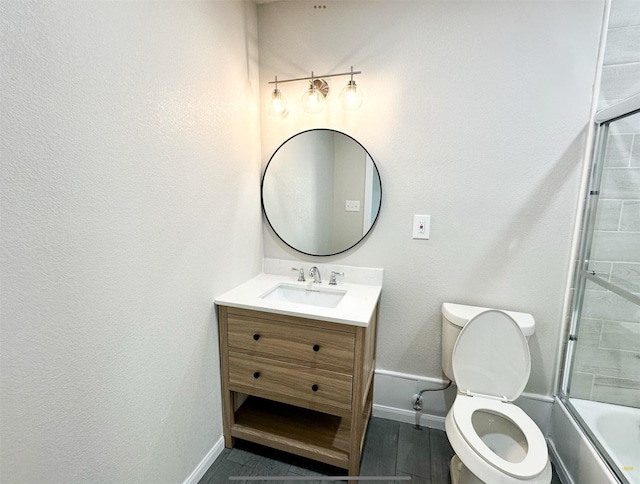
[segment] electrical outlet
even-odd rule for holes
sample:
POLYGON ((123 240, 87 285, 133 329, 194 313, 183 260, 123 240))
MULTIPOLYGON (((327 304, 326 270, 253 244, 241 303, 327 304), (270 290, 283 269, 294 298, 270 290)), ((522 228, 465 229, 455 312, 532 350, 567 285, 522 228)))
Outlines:
POLYGON ((345 200, 345 211, 350 212, 359 212, 360 210, 360 201, 349 200, 345 200))
POLYGON ((430 215, 414 215, 413 226, 413 239, 429 239, 430 235, 430 215))

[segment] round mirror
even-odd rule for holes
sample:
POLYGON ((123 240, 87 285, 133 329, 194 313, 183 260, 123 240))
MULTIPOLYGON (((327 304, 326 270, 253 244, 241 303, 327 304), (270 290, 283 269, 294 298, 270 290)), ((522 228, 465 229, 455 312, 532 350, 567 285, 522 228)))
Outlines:
POLYGON ((360 143, 346 134, 331 129, 314 129, 299 133, 288 139, 275 151, 265 169, 262 181, 262 206, 268 222, 278 237, 293 249, 306 254, 318 256, 334 255, 345 251, 359 243, 373 227, 381 207, 381 182, 377 168, 370 155, 360 143))

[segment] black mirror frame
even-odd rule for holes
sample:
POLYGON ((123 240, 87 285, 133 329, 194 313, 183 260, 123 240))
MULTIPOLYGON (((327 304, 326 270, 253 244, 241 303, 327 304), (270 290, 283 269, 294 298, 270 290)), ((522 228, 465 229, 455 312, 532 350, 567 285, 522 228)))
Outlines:
POLYGON ((378 168, 373 158, 367 150, 361 143, 351 136, 343 132, 337 130, 326 128, 312 128, 295 134, 286 139, 274 152, 271 156, 263 172, 261 180, 261 201, 262 211, 273 233, 285 244, 292 249, 303 254, 316 257, 329 257, 343 253, 351 249, 362 242, 371 232, 375 226, 379 217, 382 206, 382 182, 378 168), (371 160, 378 176, 380 184, 380 200, 376 216, 369 229, 359 240, 352 245, 344 249, 334 253, 328 254, 314 254, 303 251, 295 247, 281 237, 273 226, 266 212, 264 201, 264 182, 267 171, 273 159, 280 149, 289 141, 293 138, 300 135, 313 131, 329 131, 341 134, 351 139, 359 145, 365 152, 371 160))

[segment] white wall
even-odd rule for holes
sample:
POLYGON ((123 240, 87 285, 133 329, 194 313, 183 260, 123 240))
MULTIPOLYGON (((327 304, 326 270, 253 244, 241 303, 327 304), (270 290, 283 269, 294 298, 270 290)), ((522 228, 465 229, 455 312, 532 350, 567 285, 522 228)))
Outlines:
MULTIPOLYGON (((294 133, 314 127, 329 127, 351 134, 367 148, 379 168, 382 182, 382 210, 376 226, 365 242, 349 252, 330 258, 343 264, 384 267, 385 277, 379 322, 377 367, 427 377, 440 377, 440 307, 443 300, 531 312, 537 320, 537 332, 530 342, 533 368, 527 392, 551 394, 561 328, 561 313, 577 204, 604 2, 600 0, 578 2, 498 1, 469 2, 407 1, 321 2, 326 8, 313 8, 318 2, 285 0, 258 6, 261 98, 269 96, 268 82, 276 75, 281 79, 348 70, 351 65, 364 72, 356 79, 366 92, 365 105, 357 112, 340 111, 337 95, 348 78, 333 78, 327 108, 320 116, 303 113, 298 101, 305 87, 302 82, 280 85, 291 104, 287 118, 277 119, 261 114, 263 165, 280 143, 294 133), (411 240, 412 214, 432 214, 431 240, 411 240)), ((265 256, 315 261, 284 246, 265 225, 265 256)))
POLYGON ((254 4, 232 1, 190 2, 17 2, 0 2, 2 99, 1 260, 1 444, 0 481, 9 483, 44 482, 183 482, 221 436, 221 427, 217 337, 212 298, 258 272, 262 255, 259 188, 260 172, 257 73, 257 18, 254 4))

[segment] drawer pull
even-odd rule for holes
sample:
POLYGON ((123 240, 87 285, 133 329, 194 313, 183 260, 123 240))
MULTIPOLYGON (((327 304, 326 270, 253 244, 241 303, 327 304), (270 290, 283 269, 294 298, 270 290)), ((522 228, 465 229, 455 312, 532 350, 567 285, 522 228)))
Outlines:
POLYGON ((254 334, 253 337, 254 340, 257 341, 260 339, 260 335, 258 334, 254 334))
POLYGON ((317 384, 315 384, 311 387, 312 391, 317 392, 319 388, 317 384))
POLYGON ((317 344, 316 343, 313 347, 313 351, 316 352, 318 352, 320 348, 321 347, 317 344))
POLYGON ((253 377, 256 379, 258 379, 260 376, 260 372, 257 372, 257 371, 253 373, 253 377))

